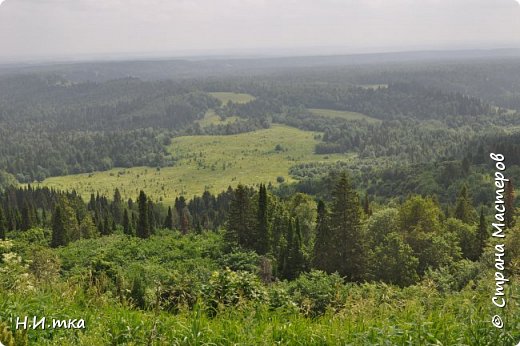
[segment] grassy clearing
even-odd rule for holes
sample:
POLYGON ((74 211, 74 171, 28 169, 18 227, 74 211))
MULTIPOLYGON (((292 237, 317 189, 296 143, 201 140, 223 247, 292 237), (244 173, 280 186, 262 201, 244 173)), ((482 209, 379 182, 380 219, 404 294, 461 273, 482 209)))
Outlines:
POLYGON ((178 159, 176 166, 159 169, 143 167, 125 169, 113 169, 109 171, 48 178, 41 185, 64 190, 75 190, 85 198, 89 198, 90 194, 98 192, 110 196, 117 186, 124 198, 135 198, 141 188, 155 200, 170 203, 178 196, 183 195, 190 198, 207 190, 217 194, 230 186, 234 187, 240 183, 251 185, 262 183, 277 185, 277 178, 282 176, 285 181, 293 181, 288 172, 289 168, 296 164, 307 162, 318 162, 329 163, 350 158, 344 155, 314 155, 314 148, 317 142, 315 138, 316 133, 274 124, 270 129, 230 136, 188 136, 175 138, 170 148, 171 153, 178 159))
POLYGON ((202 128, 207 127, 211 125, 224 125, 236 122, 238 119, 238 117, 229 117, 223 120, 222 120, 220 116, 216 114, 214 110, 209 110, 205 115, 204 119, 197 121, 197 122, 202 128))
POLYGON ((234 103, 247 103, 255 99, 255 97, 249 94, 242 93, 224 92, 211 92, 213 93, 209 93, 209 94, 218 99, 224 104, 227 104, 229 100, 230 101, 234 103))
POLYGON ((382 122, 378 119, 376 119, 360 113, 354 112, 343 111, 339 111, 327 109, 309 109, 312 113, 318 116, 330 118, 339 118, 347 120, 364 120, 373 123, 377 123, 382 122))

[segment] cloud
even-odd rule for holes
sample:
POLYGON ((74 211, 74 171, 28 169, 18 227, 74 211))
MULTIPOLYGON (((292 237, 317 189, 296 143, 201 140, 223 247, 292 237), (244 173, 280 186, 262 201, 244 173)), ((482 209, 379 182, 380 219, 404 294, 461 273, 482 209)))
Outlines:
POLYGON ((6 0, 0 8, 0 47, 0 57, 113 53, 130 52, 183 52, 189 50, 236 50, 330 46, 350 51, 423 47, 458 47, 486 45, 520 45, 520 8, 515 0, 258 0, 6 0))

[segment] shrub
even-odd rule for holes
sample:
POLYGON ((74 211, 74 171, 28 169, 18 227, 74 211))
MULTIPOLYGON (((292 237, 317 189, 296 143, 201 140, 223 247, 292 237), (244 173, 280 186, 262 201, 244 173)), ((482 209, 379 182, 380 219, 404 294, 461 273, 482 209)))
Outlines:
POLYGON ((339 308, 344 300, 346 293, 346 287, 343 283, 343 279, 336 273, 332 274, 328 274, 322 271, 312 270, 311 272, 302 274, 301 276, 289 284, 289 293, 305 315, 316 316, 323 314, 328 307, 334 308, 339 308))
POLYGON ((213 272, 207 284, 202 287, 204 300, 211 309, 210 313, 216 313, 220 306, 236 306, 243 302, 249 301, 262 302, 268 302, 268 295, 266 290, 256 275, 246 272, 236 272, 226 269, 226 270, 213 272))

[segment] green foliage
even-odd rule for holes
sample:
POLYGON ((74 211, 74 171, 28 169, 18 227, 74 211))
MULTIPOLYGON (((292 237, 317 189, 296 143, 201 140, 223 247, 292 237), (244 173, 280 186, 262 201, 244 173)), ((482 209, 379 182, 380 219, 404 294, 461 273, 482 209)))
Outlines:
POLYGON ((406 286, 415 283, 418 279, 417 270, 419 263, 418 258, 414 255, 414 251, 409 245, 405 243, 400 234, 393 232, 386 235, 381 244, 377 246, 374 252, 375 268, 375 279, 401 286, 406 286))
POLYGON ((252 273, 257 273, 259 269, 260 257, 256 252, 252 251, 233 251, 233 252, 225 254, 219 258, 219 263, 222 267, 230 269, 234 271, 244 271, 252 273))
POLYGON ((207 284, 202 287, 204 299, 209 305, 211 315, 225 307, 232 306, 237 306, 248 301, 264 303, 268 301, 267 291, 261 283, 258 277, 253 274, 246 272, 236 272, 229 269, 224 269, 226 270, 213 272, 207 284))
POLYGON ((471 201, 469 197, 466 185, 463 185, 457 199, 454 213, 454 217, 458 219, 467 224, 472 224, 475 222, 476 216, 475 210, 473 209, 471 201))
POLYGON ((433 282, 438 291, 443 292, 459 291, 471 283, 474 285, 482 271, 482 264, 477 262, 473 262, 469 260, 463 260, 452 263, 447 266, 443 266, 437 269, 428 269, 423 280, 433 282))
POLYGON ((290 283, 289 288, 289 292, 304 314, 310 316, 317 316, 325 313, 328 308, 336 309, 340 308, 343 301, 348 292, 343 284, 343 279, 337 273, 331 274, 326 274, 325 272, 313 270, 311 272, 302 274, 300 277, 290 283))

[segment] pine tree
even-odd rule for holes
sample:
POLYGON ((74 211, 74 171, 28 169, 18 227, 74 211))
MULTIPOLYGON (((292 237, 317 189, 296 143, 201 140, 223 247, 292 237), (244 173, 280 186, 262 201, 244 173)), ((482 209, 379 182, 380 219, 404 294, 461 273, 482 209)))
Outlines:
POLYGON ((259 190, 258 199, 257 222, 256 246, 255 250, 258 254, 263 255, 269 252, 270 237, 268 225, 267 206, 267 191, 265 185, 261 184, 259 190))
POLYGON ((357 281, 361 280, 364 273, 363 262, 364 264, 364 252, 361 225, 361 208, 357 194, 348 179, 346 173, 343 173, 340 178, 334 189, 330 220, 332 237, 331 238, 332 243, 331 250, 327 255, 331 257, 333 266, 338 272, 341 275, 352 281, 357 281))
POLYGON ((171 230, 173 230, 173 214, 171 206, 169 206, 168 209, 167 215, 164 222, 164 228, 171 230))
POLYGON ((513 185, 511 181, 506 182, 505 197, 505 224, 507 229, 512 228, 514 225, 514 202, 515 198, 513 185))
POLYGON ((63 214, 62 207, 59 205, 57 205, 53 217, 52 226, 52 230, 51 247, 55 248, 61 246, 65 246, 68 242, 68 235, 66 234, 65 219, 63 214))
POLYGON ((138 202, 138 206, 139 212, 137 228, 136 233, 137 236, 144 239, 149 238, 151 234, 150 230, 149 217, 147 198, 145 193, 141 190, 139 195, 138 202))
POLYGON ((482 206, 480 213, 479 226, 477 235, 478 245, 478 258, 483 253, 485 246, 487 239, 488 241, 489 235, 488 228, 486 224, 483 207, 482 206))
POLYGON ((123 215, 123 230, 124 234, 128 235, 132 235, 133 234, 132 230, 132 226, 131 226, 129 217, 128 212, 128 211, 125 207, 123 215))

